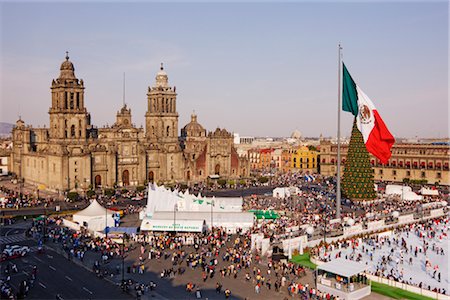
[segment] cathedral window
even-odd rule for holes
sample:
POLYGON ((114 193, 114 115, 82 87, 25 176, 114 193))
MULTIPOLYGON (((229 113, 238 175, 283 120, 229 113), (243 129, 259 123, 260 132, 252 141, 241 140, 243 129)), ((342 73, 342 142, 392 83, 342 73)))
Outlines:
POLYGON ((71 128, 71 136, 72 138, 75 137, 75 125, 72 125, 71 128))
POLYGON ((170 126, 167 126, 166 129, 166 136, 169 137, 170 135, 170 126))
POLYGON ((69 137, 68 136, 68 133, 66 129, 65 131, 65 138, 69 137))
POLYGON ((80 108, 79 95, 77 92, 76 97, 76 108, 79 109, 80 108))

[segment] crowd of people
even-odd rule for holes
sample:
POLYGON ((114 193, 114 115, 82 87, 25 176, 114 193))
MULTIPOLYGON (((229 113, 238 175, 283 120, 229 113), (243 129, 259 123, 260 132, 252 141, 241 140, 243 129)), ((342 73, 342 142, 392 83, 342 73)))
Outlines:
POLYGON ((311 256, 323 261, 329 261, 340 257, 364 263, 368 266, 367 270, 370 274, 426 289, 444 294, 448 293, 448 270, 440 264, 446 263, 445 256, 448 249, 449 232, 450 228, 448 215, 440 218, 433 219, 423 223, 416 223, 403 226, 392 231, 345 240, 341 240, 325 245, 318 246, 311 249, 311 256))

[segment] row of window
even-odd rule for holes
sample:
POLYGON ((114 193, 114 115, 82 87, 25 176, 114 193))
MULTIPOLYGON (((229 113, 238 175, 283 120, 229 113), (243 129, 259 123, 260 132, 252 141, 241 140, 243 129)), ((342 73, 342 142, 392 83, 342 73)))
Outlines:
MULTIPOLYGON (((437 172, 436 174, 436 178, 442 178, 442 174, 441 172, 437 172)), ((426 172, 422 171, 421 174, 421 178, 426 178, 426 172)), ((411 171, 407 170, 409 171, 406 171, 406 176, 409 177, 411 176, 411 171)), ((392 175, 395 176, 397 175, 397 171, 396 170, 392 170, 392 175)), ((380 169, 378 172, 379 175, 383 175, 383 169, 380 169)))

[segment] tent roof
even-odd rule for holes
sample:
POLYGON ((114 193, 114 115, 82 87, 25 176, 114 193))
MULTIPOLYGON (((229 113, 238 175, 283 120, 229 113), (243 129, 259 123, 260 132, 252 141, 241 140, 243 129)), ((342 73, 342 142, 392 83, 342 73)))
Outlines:
POLYGON ((318 267, 319 270, 324 270, 324 271, 343 276, 344 277, 350 277, 354 275, 356 275, 365 271, 367 267, 363 264, 359 263, 349 260, 347 260, 343 258, 339 258, 326 263, 318 267))
POLYGON ((99 204, 96 200, 93 200, 89 206, 83 210, 80 211, 74 214, 74 215, 83 216, 102 216, 106 214, 113 214, 116 212, 105 208, 99 204))
POLYGON ((424 187, 422 187, 420 191, 420 192, 422 195, 439 196, 439 191, 437 190, 428 189, 424 187))

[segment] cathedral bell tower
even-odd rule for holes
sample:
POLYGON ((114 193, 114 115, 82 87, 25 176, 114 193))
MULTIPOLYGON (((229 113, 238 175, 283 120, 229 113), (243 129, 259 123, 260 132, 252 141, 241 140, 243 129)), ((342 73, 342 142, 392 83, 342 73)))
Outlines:
POLYGON ((65 61, 61 64, 59 77, 53 80, 51 88, 52 98, 52 105, 49 111, 50 119, 50 127, 49 131, 50 139, 69 140, 82 140, 86 139, 87 124, 89 126, 89 116, 84 105, 84 85, 83 80, 78 80, 75 75, 75 71, 73 63, 69 59, 68 52, 66 52, 65 61))
POLYGON ((146 136, 149 141, 163 143, 177 143, 178 139, 178 114, 176 110, 176 88, 168 86, 168 77, 161 62, 160 70, 157 74, 156 79, 156 85, 148 88, 147 98, 148 100, 148 108, 145 116, 146 122, 146 136))

